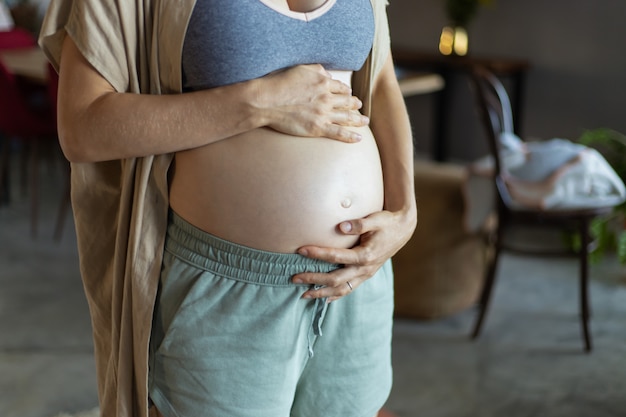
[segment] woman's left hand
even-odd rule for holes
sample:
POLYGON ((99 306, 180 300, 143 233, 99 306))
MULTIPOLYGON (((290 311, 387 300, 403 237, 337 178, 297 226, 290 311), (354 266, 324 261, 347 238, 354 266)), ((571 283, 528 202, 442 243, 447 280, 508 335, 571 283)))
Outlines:
POLYGON ((343 222, 338 226, 342 233, 353 235, 360 235, 360 241, 358 245, 349 249, 332 248, 313 246, 305 246, 299 249, 298 253, 304 256, 342 265, 343 267, 328 273, 303 273, 296 275, 292 278, 292 282, 320 286, 322 288, 308 290, 303 294, 303 298, 327 298, 332 301, 347 295, 356 290, 364 282, 375 274, 381 266, 401 248, 411 238, 417 223, 417 216, 414 210, 403 212, 380 211, 361 219, 343 222))
POLYGON ((381 157, 385 187, 385 210, 374 213, 364 218, 344 222, 339 225, 339 229, 342 233, 361 237, 358 245, 350 249, 331 248, 314 246, 305 246, 297 250, 301 255, 344 266, 329 273, 301 273, 291 278, 294 283, 310 284, 312 288, 302 295, 306 298, 325 298, 332 301, 358 290, 359 286, 374 275, 388 259, 392 257, 411 237, 417 224, 417 211, 413 175, 413 145, 411 128, 402 93, 399 87, 391 54, 390 53, 383 68, 377 78, 373 89, 370 127, 377 143, 381 157))

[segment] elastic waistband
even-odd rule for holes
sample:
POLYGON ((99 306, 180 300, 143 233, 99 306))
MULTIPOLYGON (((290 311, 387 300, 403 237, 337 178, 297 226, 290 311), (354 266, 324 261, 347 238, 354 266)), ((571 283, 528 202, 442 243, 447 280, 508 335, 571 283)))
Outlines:
POLYGON ((224 277, 257 284, 279 286, 292 286, 291 277, 297 273, 308 272, 329 272, 338 268, 338 265, 302 256, 298 254, 281 253, 259 250, 241 245, 222 239, 195 227, 170 209, 165 250, 177 257, 197 267, 224 277))

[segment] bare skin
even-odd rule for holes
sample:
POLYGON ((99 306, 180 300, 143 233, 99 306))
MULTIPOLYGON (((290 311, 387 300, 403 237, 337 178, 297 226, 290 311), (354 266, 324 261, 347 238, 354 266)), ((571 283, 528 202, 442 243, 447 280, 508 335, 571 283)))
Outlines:
POLYGON ((294 276, 293 282, 323 285, 323 289, 306 291, 303 298, 314 298, 327 297, 332 301, 347 295, 375 273, 385 261, 395 254, 410 238, 417 224, 417 213, 413 177, 413 155, 410 126, 403 99, 395 73, 392 59, 390 55, 375 83, 372 100, 373 105, 370 127, 376 139, 381 157, 384 180, 384 209, 363 218, 342 222, 338 228, 345 234, 360 236, 359 245, 349 249, 313 246, 304 246, 297 251, 302 255, 344 265, 344 267, 327 274, 304 273, 294 276))
MULTIPOLYGON (((328 274, 305 273, 294 276, 293 281, 297 283, 317 284, 323 287, 318 290, 311 290, 304 293, 303 298, 320 298, 327 297, 331 302, 349 294, 378 270, 384 262, 396 253, 411 237, 417 224, 417 211, 414 193, 412 136, 409 119, 395 73, 392 57, 389 56, 381 73, 375 81, 372 100, 372 117, 370 128, 376 140, 381 156, 384 180, 384 209, 367 216, 339 223, 338 230, 342 233, 359 237, 359 244, 349 249, 335 247, 308 245, 302 247, 297 251, 302 255, 344 265, 344 267, 328 274)), ((294 11, 303 12, 312 11, 324 4, 328 0, 262 0, 284 11, 294 11)))
MULTIPOLYGON (((171 175, 170 204, 174 211, 196 227, 226 240, 250 247, 273 252, 294 253, 300 246, 313 245, 348 248, 357 243, 358 236, 342 234, 336 226, 344 221, 362 217, 381 210, 383 205, 383 182, 380 158, 375 140, 368 127, 354 128, 362 137, 361 142, 348 144, 321 138, 296 138, 267 128, 255 129, 207 146, 177 153, 171 175)), ((335 76, 350 82, 350 71, 335 76)))
POLYGON ((83 57, 69 36, 65 38, 63 49, 59 82, 59 139, 66 157, 73 162, 93 162, 176 152, 203 146, 257 128, 266 126, 290 135, 324 137, 346 142, 360 141, 360 136, 346 127, 367 125, 368 119, 353 112, 361 107, 361 100, 350 95, 351 91, 344 83, 333 79, 320 65, 299 66, 244 83, 186 94, 172 95, 144 95, 117 92, 83 57))
MULTIPOLYGON (((368 120, 354 113, 362 106, 359 99, 350 95, 350 88, 342 82, 333 79, 320 65, 299 66, 245 83, 187 94, 160 96, 118 93, 83 57, 69 36, 64 43, 61 64, 59 88, 59 127, 60 141, 67 159, 74 162, 90 162, 181 151, 207 145, 261 127, 269 127, 279 132, 302 137, 324 137, 348 143, 358 142, 361 136, 351 128, 365 126, 368 120)), ((302 255, 345 266, 329 274, 301 274, 294 277, 295 282, 324 285, 321 290, 304 292, 303 297, 337 299, 348 294, 371 276, 408 241, 417 223, 416 205, 413 186, 413 163, 410 125, 390 55, 374 86, 372 119, 369 125, 378 145, 384 178, 384 209, 364 217, 341 222, 337 229, 340 233, 359 238, 359 244, 349 249, 320 246, 303 246, 298 250, 302 255)))
POLYGON ((308 12, 314 10, 319 7, 327 1, 325 0, 264 0, 268 2, 272 2, 275 6, 288 10, 299 12, 308 12))

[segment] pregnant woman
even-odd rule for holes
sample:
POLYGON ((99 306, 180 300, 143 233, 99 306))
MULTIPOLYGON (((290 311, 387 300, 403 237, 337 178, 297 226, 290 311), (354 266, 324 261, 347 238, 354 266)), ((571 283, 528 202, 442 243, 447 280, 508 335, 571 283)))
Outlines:
POLYGON ((393 305, 392 255, 410 238, 416 224, 410 127, 390 56, 385 0, 142 0, 52 0, 40 41, 59 73, 59 137, 65 154, 72 163, 73 202, 83 279, 92 314, 102 416, 223 417, 373 417, 383 405, 391 387, 391 329, 393 305))

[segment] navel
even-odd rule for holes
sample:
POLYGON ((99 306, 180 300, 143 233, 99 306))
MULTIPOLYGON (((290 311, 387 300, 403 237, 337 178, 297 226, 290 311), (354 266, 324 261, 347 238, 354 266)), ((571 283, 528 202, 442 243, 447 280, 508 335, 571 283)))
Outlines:
POLYGON ((352 205, 352 201, 350 198, 346 197, 340 203, 343 208, 350 208, 352 205))

